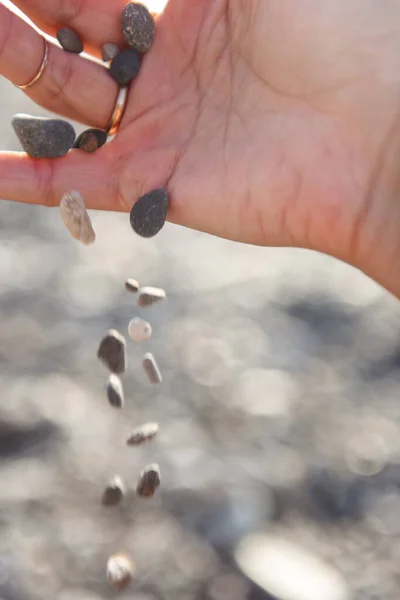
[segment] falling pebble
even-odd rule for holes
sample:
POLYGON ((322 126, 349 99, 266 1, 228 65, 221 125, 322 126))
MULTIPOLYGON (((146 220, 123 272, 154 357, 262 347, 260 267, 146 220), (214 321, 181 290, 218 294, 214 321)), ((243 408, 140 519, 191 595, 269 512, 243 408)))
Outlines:
POLYGON ((60 203, 60 211, 62 219, 65 225, 73 238, 81 242, 86 245, 92 244, 95 240, 95 232, 90 218, 87 211, 83 197, 78 191, 70 191, 63 196, 60 203))
POLYGON ((123 589, 131 582, 134 571, 134 566, 132 560, 127 556, 123 554, 117 554, 112 556, 108 560, 106 570, 106 576, 109 583, 117 589, 123 589))
POLYGON ((124 372, 126 368, 126 342, 124 337, 120 333, 115 330, 110 330, 105 337, 101 341, 97 353, 98 357, 112 373, 120 374, 124 372))
POLYGON ((140 66, 140 58, 136 51, 131 49, 128 49, 121 52, 112 59, 109 69, 109 73, 118 84, 122 86, 126 85, 138 75, 140 66))
POLYGON ((84 151, 90 153, 94 152, 105 144, 107 140, 107 133, 103 130, 91 128, 84 131, 78 136, 75 142, 73 147, 84 151))
POLYGON ((23 114, 16 114, 12 120, 12 125, 25 152, 30 156, 34 158, 53 159, 63 156, 73 147, 76 135, 74 129, 71 124, 66 121, 59 119, 36 117, 23 114))
POLYGON ((122 383, 119 377, 115 374, 111 374, 108 380, 106 388, 107 397, 111 406, 113 406, 116 408, 122 408, 124 404, 124 393, 122 383))
POLYGON ((139 445, 152 440, 157 434, 159 430, 159 424, 151 422, 143 425, 134 429, 129 437, 126 442, 127 445, 139 445))
POLYGON ((141 342, 145 341, 149 339, 152 333, 152 329, 151 324, 141 318, 135 317, 130 322, 128 326, 128 333, 131 340, 137 342, 141 342))
POLYGON ((166 299, 166 294, 164 290, 156 287, 147 286, 139 289, 139 292, 137 300, 137 305, 141 307, 148 307, 154 304, 159 301, 166 299))
POLYGON ((63 27, 59 29, 56 35, 58 41, 64 50, 73 53, 80 54, 83 50, 83 44, 81 40, 77 34, 67 27, 63 27))
POLYGON ((151 464, 146 467, 141 473, 138 481, 137 488, 137 495, 147 498, 151 498, 154 494, 157 489, 160 485, 161 481, 160 474, 160 467, 156 464, 151 464))
POLYGON ((102 498, 102 504, 105 506, 115 506, 119 504, 123 498, 125 493, 125 486, 120 476, 114 476, 109 482, 103 493, 102 498))
POLYGON ((133 206, 130 213, 130 222, 133 229, 137 234, 143 237, 148 238, 155 236, 163 227, 166 221, 168 209, 168 194, 166 190, 162 189, 156 189, 146 194, 137 200, 133 206))
POLYGON ((102 47, 102 61, 104 62, 108 62, 112 60, 119 54, 119 50, 118 46, 112 43, 104 43, 102 47))
POLYGON ((132 293, 136 293, 138 291, 139 287, 139 283, 136 279, 130 278, 128 278, 125 282, 125 286, 126 290, 132 292, 132 293))
POLYGON ((142 363, 145 372, 147 376, 150 383, 155 384, 160 384, 162 381, 162 376, 154 357, 151 353, 146 353, 143 358, 142 363))
POLYGON ((121 22, 123 34, 126 41, 130 46, 139 52, 143 53, 149 50, 153 41, 155 33, 155 25, 154 20, 151 14, 143 4, 133 2, 129 2, 123 11, 121 18, 121 22))

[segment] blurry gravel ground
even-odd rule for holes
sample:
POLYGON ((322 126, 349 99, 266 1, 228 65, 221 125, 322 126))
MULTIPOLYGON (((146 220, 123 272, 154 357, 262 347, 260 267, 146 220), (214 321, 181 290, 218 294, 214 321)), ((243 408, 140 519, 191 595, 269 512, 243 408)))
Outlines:
MULTIPOLYGON (((2 202, 0 208, 0 597, 5 600, 53 599, 62 600, 110 598, 117 594, 104 582, 107 556, 120 550, 132 554, 138 567, 134 584, 118 595, 125 600, 237 600, 275 598, 282 600, 398 600, 400 594, 400 304, 358 272, 334 260, 310 252, 252 248, 220 240, 168 225, 154 241, 138 239, 131 231, 127 215, 93 213, 98 242, 91 248, 81 247, 67 235, 57 210, 2 202), (127 323, 135 315, 145 315, 154 326, 153 338, 141 346, 129 342, 129 369, 124 377, 127 405, 123 413, 109 407, 104 396, 105 371, 95 356, 99 340, 111 326, 126 334, 127 323), (124 290, 124 278, 137 277, 142 284, 162 286, 168 291, 168 301, 150 309, 137 310, 134 297, 124 290), (134 492, 138 472, 149 462, 159 462, 163 473, 160 493, 150 501, 136 499, 134 492), (107 479, 118 472, 132 488, 121 508, 103 508, 99 501, 107 479), (141 448, 126 448, 125 441, 133 426, 155 419, 162 427, 157 440, 141 448), (139 367, 143 351, 153 351, 164 374, 164 385, 151 389, 139 367)), ((5 81, 0 81, 0 149, 20 149, 9 123, 14 112, 45 114, 5 81)))

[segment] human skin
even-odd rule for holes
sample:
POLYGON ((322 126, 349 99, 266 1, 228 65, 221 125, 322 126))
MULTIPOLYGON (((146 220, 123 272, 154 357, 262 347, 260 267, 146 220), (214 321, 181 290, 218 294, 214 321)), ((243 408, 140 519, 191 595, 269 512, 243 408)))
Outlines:
MULTIPOLYGON (((53 161, 34 160, 18 153, 0 153, 0 198, 56 206, 73 181, 90 208, 129 211, 137 198, 154 187, 167 186, 171 197, 169 221, 237 241, 266 246, 296 246, 327 253, 356 266, 400 298, 400 206, 397 200, 400 178, 400 0, 214 0, 172 0, 158 17, 155 42, 131 88, 127 107, 117 137, 91 156, 75 149, 64 157, 53 161)), ((111 116, 118 88, 102 66, 51 46, 49 65, 40 81, 27 91, 30 97, 49 110, 103 129, 111 116)), ((59 26, 71 26, 85 42, 85 49, 98 57, 103 42, 123 43, 119 18, 126 0, 18 0, 14 3, 42 29, 53 35, 59 26)), ((0 73, 16 84, 27 83, 37 71, 43 56, 43 39, 27 24, 0 4, 0 73)))

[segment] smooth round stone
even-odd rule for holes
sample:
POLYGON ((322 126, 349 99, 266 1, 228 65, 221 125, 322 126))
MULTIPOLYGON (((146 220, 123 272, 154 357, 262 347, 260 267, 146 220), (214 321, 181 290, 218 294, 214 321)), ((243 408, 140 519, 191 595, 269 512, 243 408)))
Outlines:
POLYGON ((132 278, 128 278, 125 282, 125 286, 126 290, 130 292, 135 293, 138 291, 139 287, 139 283, 136 279, 132 278))
POLYGON ((120 374, 124 372, 126 368, 126 345, 125 338, 120 333, 115 330, 110 330, 105 337, 101 341, 97 353, 99 359, 113 374, 120 374))
POLYGON ((148 238, 155 236, 162 228, 165 224, 168 210, 168 194, 166 190, 162 189, 156 189, 146 194, 137 200, 130 212, 130 222, 133 229, 138 235, 148 238))
POLYGON ((104 62, 108 62, 112 60, 120 53, 119 49, 117 45, 112 43, 105 43, 102 47, 102 61, 104 62))
POLYGON ((119 85, 126 85, 137 76, 140 66, 140 58, 137 52, 132 49, 127 49, 117 55, 111 62, 109 69, 110 74, 119 85))
POLYGON ((123 408, 124 404, 124 392, 122 383, 119 377, 115 374, 111 374, 108 380, 106 388, 107 397, 110 405, 114 407, 119 409, 123 408))
POLYGON ((12 125, 17 136, 24 150, 30 157, 47 159, 60 157, 64 155, 73 147, 76 136, 74 129, 71 124, 66 121, 60 119, 46 118, 39 118, 24 114, 16 114, 12 120, 12 125))
POLYGON ((150 286, 144 286, 139 289, 137 300, 137 305, 141 307, 149 307, 158 302, 166 299, 166 292, 161 288, 154 287, 150 286))
POLYGON ((131 2, 124 8, 121 18, 121 22, 123 34, 126 41, 131 47, 139 52, 144 53, 148 51, 152 44, 155 32, 155 25, 153 17, 145 6, 139 3, 131 2))
POLYGON ((107 563, 106 572, 107 582, 115 588, 119 590, 123 589, 131 582, 135 568, 132 560, 128 556, 121 554, 117 554, 110 557, 107 563))
POLYGON ((120 476, 114 476, 109 482, 103 493, 102 498, 102 504, 105 506, 115 506, 121 503, 125 493, 125 486, 120 476))
POLYGON ((150 324, 146 321, 138 317, 134 317, 130 322, 128 326, 128 334, 131 340, 137 342, 142 342, 148 340, 151 336, 152 332, 152 328, 150 324))
POLYGON ((154 463, 145 467, 141 473, 138 481, 137 488, 137 495, 142 497, 149 498, 153 497, 154 494, 159 486, 161 482, 160 469, 158 465, 154 463))
POLYGON ((58 41, 63 49, 69 52, 79 54, 83 51, 83 44, 81 40, 76 33, 67 27, 62 27, 64 28, 59 29, 56 35, 58 41))
POLYGON ((96 236, 90 217, 87 211, 83 197, 79 192, 72 190, 63 196, 60 203, 60 214, 65 225, 73 238, 82 242, 83 244, 88 245, 94 243, 96 236))
POLYGON ((91 128, 84 131, 77 138, 73 147, 77 148, 89 153, 95 152, 99 148, 105 144, 107 140, 107 133, 103 130, 91 128))
POLYGON ((150 441, 154 439, 157 434, 159 430, 159 426, 157 423, 149 422, 134 429, 129 437, 125 443, 130 446, 134 445, 135 446, 143 444, 150 441))
POLYGON ((149 382, 154 385, 159 385, 162 381, 162 375, 155 359, 152 353, 146 353, 142 360, 142 365, 149 382))

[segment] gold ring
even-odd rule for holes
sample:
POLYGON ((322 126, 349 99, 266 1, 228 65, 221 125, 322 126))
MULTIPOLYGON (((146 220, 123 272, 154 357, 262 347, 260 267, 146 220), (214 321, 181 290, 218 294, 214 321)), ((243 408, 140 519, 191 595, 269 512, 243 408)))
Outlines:
POLYGON ((16 87, 22 90, 25 90, 33 86, 41 77, 44 72, 46 67, 48 63, 49 53, 49 45, 46 39, 43 36, 44 46, 45 44, 44 56, 40 67, 38 72, 27 84, 23 85, 19 85, 15 84, 15 88, 16 87))
POLYGON ((109 123, 106 129, 108 136, 112 136, 116 134, 123 116, 128 96, 128 86, 121 86, 118 95, 115 107, 113 112, 109 123))

